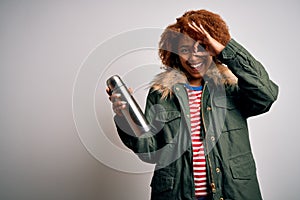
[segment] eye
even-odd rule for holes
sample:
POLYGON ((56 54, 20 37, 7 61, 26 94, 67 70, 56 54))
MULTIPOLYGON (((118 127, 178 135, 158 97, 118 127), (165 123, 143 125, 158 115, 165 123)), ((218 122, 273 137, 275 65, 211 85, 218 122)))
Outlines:
POLYGON ((187 48, 180 48, 179 50, 179 54, 189 54, 190 52, 191 51, 187 48))

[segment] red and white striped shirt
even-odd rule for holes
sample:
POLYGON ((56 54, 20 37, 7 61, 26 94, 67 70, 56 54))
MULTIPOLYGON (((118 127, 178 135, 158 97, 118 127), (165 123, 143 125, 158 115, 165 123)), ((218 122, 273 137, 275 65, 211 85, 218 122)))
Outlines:
POLYGON ((198 196, 207 196, 207 189, 206 168, 206 162, 204 150, 203 141, 200 137, 201 123, 201 118, 200 112, 201 106, 202 86, 198 87, 195 87, 187 86, 187 90, 189 99, 190 114, 191 124, 191 135, 193 151, 193 168, 195 188, 195 195, 198 196))

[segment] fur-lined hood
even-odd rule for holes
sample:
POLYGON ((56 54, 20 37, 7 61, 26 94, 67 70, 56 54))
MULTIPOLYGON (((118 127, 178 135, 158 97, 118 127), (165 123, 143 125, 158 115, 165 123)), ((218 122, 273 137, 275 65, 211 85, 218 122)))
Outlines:
MULTIPOLYGON (((188 83, 188 81, 186 75, 181 71, 180 70, 169 67, 165 71, 155 76, 155 77, 151 83, 151 88, 152 86, 153 91, 158 91, 162 94, 162 98, 167 98, 167 97, 172 95, 173 94, 173 90, 172 89, 174 85, 180 83, 184 84, 188 83)), ((215 85, 226 84, 232 85, 237 83, 237 77, 225 66, 221 64, 217 64, 215 65, 210 67, 207 72, 204 78, 205 80, 209 80, 213 82, 215 85)))

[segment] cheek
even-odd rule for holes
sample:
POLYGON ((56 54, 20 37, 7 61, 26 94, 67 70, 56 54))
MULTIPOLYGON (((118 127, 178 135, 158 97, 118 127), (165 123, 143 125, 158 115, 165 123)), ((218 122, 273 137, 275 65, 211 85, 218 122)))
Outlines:
POLYGON ((208 60, 209 66, 214 62, 212 58, 211 58, 208 60))
POLYGON ((207 60, 207 67, 209 67, 212 63, 213 62, 214 62, 212 58, 213 57, 209 57, 207 60))
POLYGON ((179 55, 179 60, 181 64, 181 65, 185 65, 187 60, 187 58, 180 56, 179 55))

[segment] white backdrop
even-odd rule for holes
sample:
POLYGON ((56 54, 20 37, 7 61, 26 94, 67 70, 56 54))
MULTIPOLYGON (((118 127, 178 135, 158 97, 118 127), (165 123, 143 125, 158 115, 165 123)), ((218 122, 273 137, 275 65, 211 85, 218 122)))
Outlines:
POLYGON ((300 176, 299 167, 300 163, 298 139, 299 92, 297 88, 299 68, 298 60, 300 49, 300 30, 298 20, 300 16, 300 2, 296 0, 278 1, 240 1, 236 0, 218 1, 191 0, 181 1, 177 0, 153 1, 122 0, 100 1, 93 0, 69 1, 29 1, 1 0, 0 5, 0 110, 0 199, 7 200, 47 199, 64 200, 98 199, 117 200, 140 200, 149 198, 152 166, 142 164, 121 144, 113 126, 111 108, 104 90, 106 78, 114 74, 120 74, 125 77, 126 82, 135 89, 135 95, 143 108, 145 99, 146 85, 160 69, 159 63, 155 49, 159 38, 159 31, 172 23, 187 10, 196 9, 207 9, 220 14, 229 26, 232 37, 241 43, 259 60, 263 63, 272 78, 280 87, 279 99, 268 113, 249 120, 252 145, 264 199, 296 199, 300 194, 297 180, 300 176), (150 34, 139 34, 138 30, 150 30, 150 34), (126 36, 116 43, 120 36, 126 36), (128 44, 138 45, 129 48, 128 44), (137 33, 137 38, 130 40, 137 33), (107 63, 101 63, 107 58, 107 63))

